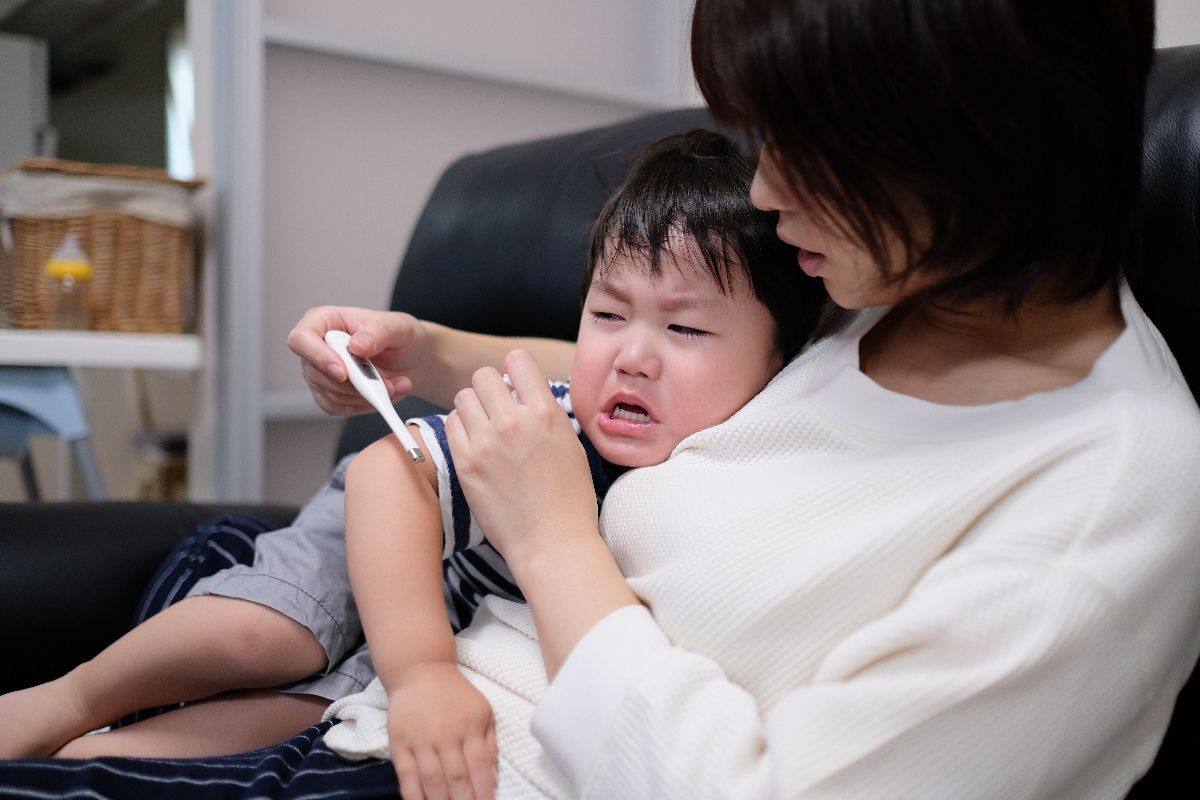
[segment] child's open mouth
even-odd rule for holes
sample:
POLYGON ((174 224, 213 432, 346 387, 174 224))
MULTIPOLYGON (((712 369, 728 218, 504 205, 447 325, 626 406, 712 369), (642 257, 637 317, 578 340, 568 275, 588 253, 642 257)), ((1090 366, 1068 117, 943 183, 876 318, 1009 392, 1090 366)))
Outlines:
POLYGON ((625 421, 642 424, 648 423, 652 420, 650 416, 644 408, 638 405, 618 402, 613 408, 610 414, 612 419, 625 421))

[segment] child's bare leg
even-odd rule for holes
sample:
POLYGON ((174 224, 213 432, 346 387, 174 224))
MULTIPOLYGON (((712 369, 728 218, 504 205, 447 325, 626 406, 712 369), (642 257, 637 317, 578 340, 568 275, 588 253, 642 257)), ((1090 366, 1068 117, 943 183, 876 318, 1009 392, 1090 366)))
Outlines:
POLYGON ((274 610, 250 601, 212 596, 187 598, 150 618, 94 657, 59 679, 0 697, 0 759, 50 755, 70 740, 138 710, 209 697, 235 689, 270 687, 302 678, 325 667, 324 650, 308 629, 274 610))
POLYGON ((246 690, 228 693, 183 707, 113 731, 80 737, 68 743, 53 755, 62 758, 91 758, 103 756, 126 756, 160 758, 183 758, 225 755, 261 748, 286 739, 318 722, 329 701, 312 695, 292 694, 270 690, 246 690))

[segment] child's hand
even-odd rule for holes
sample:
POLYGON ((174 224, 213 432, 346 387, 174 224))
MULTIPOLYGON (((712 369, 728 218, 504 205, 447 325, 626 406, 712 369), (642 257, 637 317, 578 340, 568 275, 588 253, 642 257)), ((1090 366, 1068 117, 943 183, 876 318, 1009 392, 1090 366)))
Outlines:
POLYGON ((493 713, 489 702, 461 673, 455 663, 432 662, 414 665, 406 670, 400 683, 389 692, 388 726, 390 755, 399 779, 401 795, 406 800, 493 800, 496 782, 497 750, 493 713))

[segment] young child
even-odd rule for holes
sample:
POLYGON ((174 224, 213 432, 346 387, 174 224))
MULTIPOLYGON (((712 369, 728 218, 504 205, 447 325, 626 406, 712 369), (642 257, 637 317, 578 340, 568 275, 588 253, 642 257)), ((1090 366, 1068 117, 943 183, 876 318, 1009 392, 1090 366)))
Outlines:
MULTIPOLYGON (((222 569, 187 588, 189 562, 207 558, 244 534, 234 526, 224 543, 200 536, 190 553, 183 547, 151 592, 154 607, 166 606, 90 661, 56 681, 1 697, 0 757, 128 755, 173 757, 222 754, 262 746, 310 725, 331 700, 360 691, 377 671, 392 692, 393 708, 410 710, 401 734, 417 747, 431 727, 455 732, 491 713, 481 696, 458 677, 451 631, 465 625, 482 594, 521 599, 507 567, 472 524, 454 474, 442 427, 444 416, 417 421, 431 459, 418 469, 389 436, 337 468, 330 481, 287 528, 257 536, 252 563, 222 569), (216 697, 106 734, 74 738, 138 710, 216 697), (355 650, 359 612, 372 647, 355 650), (234 691, 286 685, 291 702, 281 704, 282 693, 234 691), (351 598, 345 571, 348 549, 356 597, 351 598), (343 517, 343 479, 350 481, 343 517)), ((649 148, 606 205, 594 228, 584 285, 586 296, 572 383, 555 390, 568 413, 574 412, 600 497, 618 470, 660 463, 688 434, 723 421, 748 400, 799 350, 811 334, 825 292, 797 268, 795 251, 774 236, 774 216, 753 209, 747 196, 754 170, 727 138, 702 130, 664 139, 649 148)))
MULTIPOLYGON (((822 289, 801 273, 792 250, 775 238, 773 216, 755 210, 748 199, 752 168, 727 138, 704 130, 663 139, 649 148, 605 206, 594 225, 584 285, 585 297, 570 382, 552 385, 553 394, 573 422, 588 460, 599 497, 619 471, 662 464, 689 435, 725 421, 760 391, 805 342, 815 326, 822 289)), ((441 558, 484 541, 461 495, 441 418, 429 418, 412 425, 423 434, 433 458, 416 465, 392 435, 366 448, 349 467, 346 482, 346 534, 350 577, 378 679, 366 692, 338 700, 325 715, 347 719, 326 735, 328 746, 347 757, 392 757, 404 796, 435 796, 467 767, 482 791, 494 759, 491 707, 458 669, 453 631, 443 604, 441 558)))

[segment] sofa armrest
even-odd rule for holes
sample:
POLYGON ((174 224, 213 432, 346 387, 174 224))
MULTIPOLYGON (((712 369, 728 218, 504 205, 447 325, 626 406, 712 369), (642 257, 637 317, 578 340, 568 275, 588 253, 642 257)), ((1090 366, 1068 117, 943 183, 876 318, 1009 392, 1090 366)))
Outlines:
POLYGON ((138 600, 148 580, 166 553, 200 521, 228 513, 245 513, 288 524, 297 510, 280 506, 239 506, 160 502, 0 503, 0 642, 4 642, 5 660, 0 673, 0 693, 54 678, 91 657, 128 630, 138 600))

